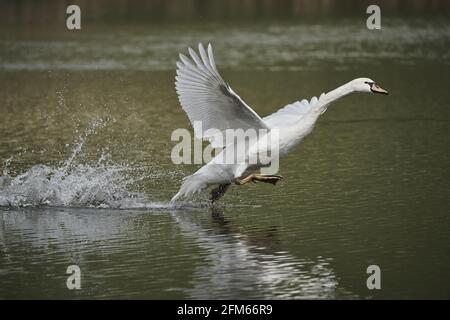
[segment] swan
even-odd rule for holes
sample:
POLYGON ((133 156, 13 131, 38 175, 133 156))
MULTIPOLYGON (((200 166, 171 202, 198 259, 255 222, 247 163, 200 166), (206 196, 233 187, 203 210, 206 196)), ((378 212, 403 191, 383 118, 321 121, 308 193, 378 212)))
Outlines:
MULTIPOLYGON (((317 120, 326 110, 329 105, 341 98, 355 92, 369 93, 388 94, 386 90, 382 89, 377 83, 369 78, 357 78, 327 93, 323 93, 318 97, 314 97, 309 100, 304 99, 285 106, 269 116, 262 118, 241 99, 222 78, 216 66, 211 43, 206 48, 199 42, 198 53, 191 48, 187 48, 191 58, 180 53, 176 72, 175 85, 181 107, 186 113, 194 129, 194 133, 197 138, 209 140, 212 147, 223 149, 219 154, 193 174, 184 178, 178 193, 173 196, 171 203, 191 197, 210 186, 216 186, 211 192, 211 202, 216 201, 223 196, 231 184, 243 185, 249 182, 261 182, 275 184, 284 177, 277 175, 271 175, 256 173, 264 166, 260 163, 250 163, 246 161, 238 161, 234 163, 225 163, 223 154, 235 147, 228 144, 222 139, 218 139, 217 132, 224 133, 228 129, 249 129, 273 131, 278 130, 278 140, 279 155, 284 156, 303 140, 313 129, 317 120)), ((242 157, 247 161, 252 151, 251 146, 242 157)))

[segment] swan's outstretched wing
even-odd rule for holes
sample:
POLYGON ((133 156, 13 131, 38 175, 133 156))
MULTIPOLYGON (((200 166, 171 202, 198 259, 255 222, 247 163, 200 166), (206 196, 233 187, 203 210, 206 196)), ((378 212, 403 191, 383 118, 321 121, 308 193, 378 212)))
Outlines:
POLYGON ((270 115, 263 118, 263 120, 269 128, 274 128, 288 126, 292 124, 298 123, 303 116, 312 110, 320 106, 324 99, 325 94, 323 94, 318 98, 314 97, 309 101, 305 99, 297 101, 282 108, 270 115))
POLYGON ((214 148, 223 147, 222 139, 215 139, 214 135, 205 131, 209 129, 217 129, 222 132, 227 129, 241 129, 246 130, 252 128, 257 130, 263 128, 268 128, 262 120, 230 87, 221 77, 216 67, 211 46, 209 43, 207 53, 200 42, 199 47, 200 58, 195 51, 189 48, 191 59, 180 53, 180 59, 177 63, 177 74, 175 84, 181 106, 188 116, 193 126, 196 137, 209 139, 214 148))

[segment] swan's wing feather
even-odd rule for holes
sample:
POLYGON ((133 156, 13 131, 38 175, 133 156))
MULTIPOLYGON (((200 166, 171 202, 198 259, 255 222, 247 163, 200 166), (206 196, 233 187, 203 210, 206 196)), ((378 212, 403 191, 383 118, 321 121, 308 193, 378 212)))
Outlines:
POLYGON ((215 139, 215 134, 206 132, 209 129, 216 129, 223 133, 227 129, 241 129, 246 130, 252 128, 257 130, 262 128, 269 129, 263 121, 231 88, 223 79, 220 75, 215 64, 214 57, 210 43, 206 51, 202 44, 199 44, 199 56, 193 49, 189 48, 190 59, 180 53, 180 61, 177 62, 177 74, 175 84, 180 103, 183 109, 187 114, 194 128, 195 136, 199 138, 205 138, 211 141, 213 147, 224 147, 223 143, 219 141, 223 139, 215 139))
POLYGON ((281 127, 288 126, 292 124, 298 123, 305 114, 318 107, 318 105, 323 101, 324 93, 318 98, 314 97, 309 101, 305 99, 289 104, 268 116, 264 117, 263 120, 269 128, 281 127))

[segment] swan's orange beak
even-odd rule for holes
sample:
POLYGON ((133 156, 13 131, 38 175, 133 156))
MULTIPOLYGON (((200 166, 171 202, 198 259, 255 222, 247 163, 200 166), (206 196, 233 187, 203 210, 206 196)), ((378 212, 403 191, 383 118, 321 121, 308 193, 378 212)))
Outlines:
POLYGON ((388 94, 388 91, 387 91, 382 88, 377 84, 376 83, 372 83, 371 87, 371 91, 374 93, 388 94))

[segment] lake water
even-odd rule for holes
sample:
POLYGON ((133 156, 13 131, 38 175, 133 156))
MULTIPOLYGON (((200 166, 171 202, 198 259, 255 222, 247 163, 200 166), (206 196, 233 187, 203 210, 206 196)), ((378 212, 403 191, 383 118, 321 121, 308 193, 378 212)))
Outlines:
POLYGON ((382 31, 368 31, 363 20, 330 20, 323 23, 191 24, 87 27, 78 32, 3 27, 0 33, 0 298, 330 298, 450 298, 450 90, 450 20, 385 19, 382 31), (280 164, 284 180, 276 186, 257 184, 232 187, 222 200, 211 207, 207 195, 173 207, 168 202, 178 189, 182 178, 198 169, 196 165, 174 165, 169 157, 174 144, 169 137, 175 128, 192 128, 178 103, 174 87, 175 65, 178 53, 199 42, 213 42, 218 68, 235 91, 262 116, 292 102, 328 91, 356 77, 365 76, 377 80, 391 95, 354 95, 337 102, 321 118, 312 134, 280 164), (67 290, 67 266, 78 265, 81 270, 81 290, 67 290), (380 266, 382 290, 367 290, 367 266, 380 266))

